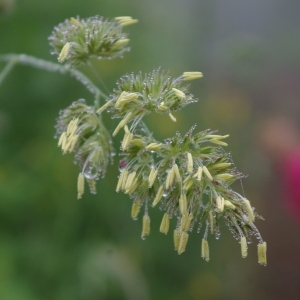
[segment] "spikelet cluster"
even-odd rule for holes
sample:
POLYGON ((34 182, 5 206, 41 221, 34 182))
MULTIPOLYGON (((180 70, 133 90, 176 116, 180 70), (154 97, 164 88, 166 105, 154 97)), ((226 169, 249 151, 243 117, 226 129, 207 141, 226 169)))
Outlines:
MULTIPOLYGON (((51 54, 57 55, 60 62, 65 62, 65 61, 73 66, 76 66, 87 63, 90 57, 96 57, 99 59, 109 58, 108 59, 123 55, 124 52, 130 50, 127 46, 129 40, 126 33, 122 30, 125 23, 115 19, 109 20, 99 16, 95 16, 86 19, 74 18, 68 19, 56 26, 49 38, 50 44, 52 48, 51 54)), ((128 20, 126 24, 130 24, 128 20)), ((135 22, 131 22, 132 25, 135 22)))
MULTIPOLYGON (((122 145, 124 157, 120 163, 121 171, 116 190, 125 192, 133 199, 132 218, 136 219, 140 210, 145 212, 147 223, 143 222, 143 233, 145 225, 150 233, 150 226, 149 207, 159 206, 161 210, 165 211, 160 228, 160 232, 167 234, 169 230, 171 220, 175 218, 174 245, 179 255, 185 251, 190 232, 196 227, 196 231, 200 232, 203 226, 202 256, 207 262, 209 258, 208 235, 213 234, 217 240, 220 236, 220 223, 222 219, 236 239, 241 242, 242 252, 242 257, 247 257, 247 243, 251 243, 251 235, 257 236, 260 244, 264 243, 254 223, 256 214, 249 201, 231 189, 230 185, 235 181, 243 177, 232 164, 230 155, 225 152, 221 146, 227 146, 224 140, 228 135, 222 136, 208 130, 193 135, 194 127, 183 136, 178 133, 172 138, 166 140, 162 143, 157 141, 150 135, 145 135, 142 128, 137 128, 131 133, 126 125, 122 145)), ((146 234, 142 234, 143 239, 146 234)))
POLYGON ((62 148, 63 154, 75 152, 74 161, 79 166, 80 170, 78 181, 78 198, 81 198, 84 188, 84 180, 87 180, 91 193, 96 193, 95 181, 101 176, 104 176, 106 171, 107 166, 113 155, 113 150, 110 136, 106 129, 95 112, 94 108, 86 105, 85 100, 80 99, 65 109, 60 111, 56 126, 57 137, 59 138, 58 146, 62 148))
POLYGON ((175 117, 171 113, 178 110, 189 104, 198 101, 194 97, 188 90, 188 86, 183 84, 183 81, 189 79, 197 79, 202 77, 202 73, 198 72, 185 72, 187 73, 197 73, 191 78, 183 75, 176 78, 172 78, 166 73, 158 69, 148 74, 128 74, 122 77, 117 83, 117 88, 104 106, 100 108, 99 113, 107 109, 116 118, 122 118, 127 121, 116 129, 115 135, 128 121, 134 120, 136 125, 144 116, 154 112, 168 114, 172 121, 176 121, 175 117))

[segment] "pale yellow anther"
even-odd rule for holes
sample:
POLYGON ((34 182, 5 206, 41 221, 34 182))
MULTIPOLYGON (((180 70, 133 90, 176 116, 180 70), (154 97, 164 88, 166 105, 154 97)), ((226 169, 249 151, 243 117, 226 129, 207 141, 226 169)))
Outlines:
POLYGON ((246 199, 244 199, 245 209, 247 213, 248 217, 248 219, 250 226, 254 221, 255 217, 254 216, 253 210, 251 206, 250 201, 246 199))
POLYGON ((173 239, 174 237, 174 246, 175 250, 178 250, 179 246, 181 233, 179 229, 175 229, 174 232, 173 239))
POLYGON ((123 151, 127 150, 130 143, 133 138, 133 134, 129 132, 129 133, 126 132, 123 139, 122 143, 121 147, 122 146, 123 151))
POLYGON ((179 206, 181 214, 185 214, 187 211, 187 199, 186 194, 181 194, 180 198, 179 199, 179 206))
POLYGON ((188 173, 192 173, 193 169, 193 158, 191 154, 191 153, 188 152, 187 155, 187 169, 188 173))
POLYGON ((122 39, 118 40, 115 44, 112 45, 113 50, 115 48, 123 47, 122 46, 126 45, 129 41, 129 39, 122 39))
POLYGON ((209 212, 209 216, 210 226, 210 231, 212 235, 214 231, 214 217, 212 212, 209 212))
POLYGON ((183 253, 185 251, 189 236, 189 234, 185 232, 181 232, 181 233, 178 249, 178 253, 179 255, 183 253))
POLYGON ((169 116, 173 122, 176 122, 176 118, 171 114, 173 113, 169 113, 169 116))
POLYGON ((159 144, 155 143, 151 143, 145 147, 147 149, 145 150, 152 151, 157 151, 161 149, 162 144, 161 143, 159 144))
POLYGON ((125 191, 128 191, 131 187, 135 178, 136 174, 136 172, 132 172, 128 175, 125 186, 125 191))
POLYGON ((116 192, 119 192, 123 185, 123 183, 126 175, 127 178, 127 174, 125 173, 129 173, 125 170, 123 170, 120 175, 118 181, 116 189, 116 192))
POLYGON ((175 177, 175 172, 173 168, 174 167, 172 167, 169 172, 166 178, 165 184, 165 188, 168 189, 173 185, 175 177))
POLYGON ((134 145, 140 148, 144 147, 144 143, 143 143, 142 139, 134 139, 129 142, 131 143, 129 144, 134 145))
POLYGON ((70 121, 67 128, 67 136, 69 136, 73 135, 76 131, 78 127, 79 119, 77 118, 75 119, 70 121))
POLYGON ((210 181, 213 181, 213 178, 210 173, 206 166, 202 166, 204 167, 202 169, 206 176, 210 181))
POLYGON ((185 99, 186 97, 186 96, 182 91, 175 88, 172 88, 172 89, 177 97, 181 99, 185 99))
POLYGON ((228 200, 224 200, 224 204, 225 206, 230 208, 234 210, 236 208, 234 204, 230 201, 228 200))
POLYGON ((191 221, 192 221, 194 216, 193 215, 192 213, 188 214, 189 213, 186 213, 182 215, 181 219, 180 230, 183 231, 188 231, 190 227, 191 221))
POLYGON ((227 168, 231 166, 231 163, 219 163, 212 165, 212 166, 211 168, 215 170, 219 170, 227 168))
POLYGON ((144 215, 143 218, 143 222, 142 231, 141 238, 143 238, 143 239, 150 234, 150 219, 149 215, 144 215))
POLYGON ((97 110, 97 113, 100 113, 107 109, 107 108, 113 104, 113 102, 114 101, 110 100, 107 102, 101 107, 97 110))
POLYGON ((217 179, 228 180, 233 178, 234 176, 234 175, 227 173, 221 173, 223 174, 218 174, 214 177, 217 179))
POLYGON ((187 191, 188 190, 189 190, 191 186, 192 186, 194 182, 192 177, 189 175, 183 182, 183 190, 187 191))
POLYGON ((94 179, 90 178, 91 179, 86 179, 89 185, 90 192, 93 194, 96 194, 97 193, 96 188, 96 181, 94 179))
POLYGON ((127 93, 123 95, 121 99, 120 97, 118 101, 115 105, 115 107, 119 108, 119 110, 122 110, 125 104, 133 101, 137 99, 138 97, 138 95, 134 93, 127 93))
POLYGON ((77 184, 77 190, 78 192, 77 199, 80 199, 82 196, 84 192, 84 175, 81 173, 80 172, 78 177, 77 184))
POLYGON ((131 213, 131 217, 135 220, 136 220, 140 210, 141 202, 140 200, 136 200, 138 201, 134 201, 132 207, 131 213))
POLYGON ((160 227, 160 232, 166 234, 167 234, 169 230, 170 218, 169 214, 165 213, 162 220, 160 227))
POLYGON ((246 237, 242 236, 244 237, 241 237, 240 241, 241 247, 241 252, 242 258, 246 258, 248 254, 247 249, 248 251, 248 247, 246 237))
POLYGON ((118 108, 119 106, 120 101, 122 100, 124 96, 128 94, 126 91, 122 91, 122 92, 117 100, 115 104, 115 107, 118 108))
POLYGON ((132 195, 140 185, 140 182, 138 182, 138 178, 135 178, 132 183, 129 189, 125 191, 125 195, 127 192, 127 194, 132 195))
POLYGON ((197 181, 201 181, 202 177, 203 168, 199 166, 197 172, 192 176, 195 178, 197 178, 197 181))
POLYGON ((218 145, 224 146, 228 146, 228 144, 224 142, 217 139, 210 139, 210 142, 218 145))
POLYGON ((71 47, 71 43, 67 42, 63 47, 58 58, 58 61, 62 63, 63 62, 66 60, 69 54, 71 47))
POLYGON ((266 242, 262 242, 264 243, 259 243, 258 246, 258 262, 262 265, 266 266, 267 264, 267 255, 266 257, 267 246, 266 242))
POLYGON ((69 153, 71 153, 73 151, 77 141, 79 137, 79 135, 73 135, 69 138, 68 147, 67 145, 69 153))
POLYGON ((63 132, 60 137, 58 142, 58 146, 62 146, 63 149, 63 145, 64 145, 66 144, 67 136, 66 132, 63 132))
POLYGON ((129 112, 118 125, 114 131, 112 135, 114 136, 118 133, 121 128, 123 128, 130 119, 132 115, 132 112, 129 112))
POLYGON ((157 176, 158 172, 159 171, 155 168, 151 168, 151 169, 148 179, 148 186, 150 189, 153 185, 157 176))
POLYGON ((139 21, 136 19, 132 19, 132 17, 128 16, 119 16, 121 17, 116 17, 115 20, 117 20, 120 25, 124 27, 125 26, 131 25, 136 23, 139 21))
POLYGON ((224 208, 225 201, 223 197, 217 197, 216 200, 216 205, 219 212, 223 212, 224 208))
POLYGON ((201 254, 202 258, 203 258, 208 262, 210 258, 209 255, 209 248, 208 241, 206 239, 202 239, 201 254))
POLYGON ((125 189, 125 187, 129 173, 127 169, 126 169, 124 170, 123 170, 120 177, 122 177, 121 182, 120 189, 123 190, 125 189))
POLYGON ((185 81, 198 79, 203 77, 203 74, 200 72, 184 72, 182 76, 185 81))
POLYGON ((173 170, 177 181, 180 182, 182 180, 180 174, 179 169, 177 164, 174 164, 173 166, 173 170))
POLYGON ((224 139, 229 137, 229 134, 225 135, 207 135, 204 137, 211 139, 219 140, 224 139))
POLYGON ((158 204, 162 197, 164 192, 163 187, 164 186, 160 186, 152 204, 152 207, 156 206, 158 204))
POLYGON ((169 109, 167 106, 166 107, 164 102, 162 102, 158 105, 158 109, 161 109, 159 110, 165 111, 169 109))

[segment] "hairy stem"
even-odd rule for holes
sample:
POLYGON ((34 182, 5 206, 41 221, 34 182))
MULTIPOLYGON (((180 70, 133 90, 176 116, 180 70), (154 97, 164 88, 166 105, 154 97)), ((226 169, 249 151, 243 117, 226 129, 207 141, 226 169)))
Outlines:
POLYGON ((98 103, 100 97, 107 97, 105 93, 104 93, 85 75, 81 72, 75 69, 70 68, 70 66, 66 65, 61 65, 57 63, 50 62, 43 59, 39 59, 32 56, 27 55, 23 54, 10 54, 6 55, 0 55, 0 61, 4 61, 8 62, 4 69, 0 74, 0 85, 3 80, 16 63, 29 66, 40 69, 50 72, 57 72, 63 74, 68 74, 68 73, 85 86, 95 97, 95 103, 98 103))

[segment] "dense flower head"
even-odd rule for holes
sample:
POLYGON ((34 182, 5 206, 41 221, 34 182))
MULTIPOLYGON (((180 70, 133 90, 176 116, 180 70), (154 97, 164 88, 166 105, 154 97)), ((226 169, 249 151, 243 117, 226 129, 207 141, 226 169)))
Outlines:
POLYGON ((166 73, 158 69, 148 74, 139 73, 136 75, 132 73, 124 76, 117 82, 117 87, 104 106, 98 111, 100 112, 106 109, 113 114, 113 117, 120 118, 125 118, 130 112, 130 117, 126 122, 133 120, 139 121, 144 116, 153 112, 169 114, 172 120, 177 121, 171 113, 182 108, 188 104, 198 101, 194 97, 188 90, 188 85, 183 85, 184 76, 180 76, 176 78, 172 78, 166 73))
POLYGON ((87 63, 88 59, 93 56, 100 59, 107 58, 113 58, 118 56, 122 56, 124 52, 130 50, 126 46, 129 41, 127 38, 127 34, 122 31, 123 26, 121 22, 117 20, 108 20, 99 16, 96 16, 85 19, 75 18, 68 19, 56 26, 49 38, 50 44, 52 46, 52 50, 51 54, 58 55, 58 59, 61 63, 65 61, 74 66, 87 63))
MULTIPOLYGON (((255 234, 261 245, 263 241, 254 224, 254 219, 258 216, 247 199, 231 189, 230 185, 236 180, 243 177, 233 165, 230 155, 225 152, 221 146, 228 145, 222 140, 229 137, 216 134, 209 130, 193 134, 194 127, 182 137, 178 132, 173 138, 165 140, 163 144, 157 141, 150 135, 144 134, 142 126, 131 133, 126 125, 122 148, 124 157, 120 163, 121 171, 116 191, 122 190, 133 198, 132 218, 136 219, 141 208, 144 207, 144 216, 147 216, 146 220, 147 232, 150 232, 150 220, 148 207, 159 205, 160 209, 165 211, 160 228, 161 232, 167 234, 171 219, 175 219, 174 245, 179 254, 185 251, 186 244, 188 240, 189 233, 196 227, 198 233, 204 227, 202 253, 203 258, 209 261, 208 244, 207 239, 210 232, 218 239, 220 235, 220 223, 222 219, 229 228, 235 238, 241 242, 242 256, 246 257, 247 243, 251 243, 251 236, 255 234)), ((143 229, 142 235, 143 239, 147 235, 143 229)))
MULTIPOLYGON (((87 106, 84 99, 80 99, 61 111, 56 123, 57 136, 60 139, 58 144, 62 149, 64 154, 74 152, 75 154, 74 162, 79 165, 80 170, 80 174, 78 181, 78 189, 82 189, 82 185, 85 178, 88 182, 92 193, 96 193, 95 182, 100 176, 104 176, 106 171, 107 166, 113 155, 113 151, 111 139, 109 134, 97 115, 93 107, 87 106)), ((80 199, 82 193, 78 192, 78 196, 80 199)))

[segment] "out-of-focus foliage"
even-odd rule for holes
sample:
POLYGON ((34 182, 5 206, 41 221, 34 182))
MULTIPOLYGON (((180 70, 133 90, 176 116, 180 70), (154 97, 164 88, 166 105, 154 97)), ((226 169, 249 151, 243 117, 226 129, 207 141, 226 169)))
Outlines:
MULTIPOLYGON (((172 125, 164 114, 148 120, 149 128, 157 133, 158 140, 173 135, 177 129, 184 134, 196 121, 199 128, 219 129, 220 134, 230 133, 229 146, 239 170, 251 176, 244 182, 245 194, 267 221, 259 221, 262 235, 268 241, 269 267, 263 268, 256 263, 256 245, 250 245, 248 260, 241 259, 239 245, 233 243, 226 232, 217 242, 211 238, 211 260, 209 264, 200 258, 201 236, 190 241, 186 252, 180 256, 170 249, 171 235, 166 237, 159 233, 159 226, 162 215, 159 211, 152 211, 153 224, 157 224, 145 242, 140 239, 141 219, 134 222, 130 220, 131 201, 125 196, 115 194, 117 163, 108 168, 107 177, 98 183, 96 196, 87 194, 80 201, 76 200, 77 167, 73 165, 71 157, 63 157, 53 138, 55 120, 58 110, 83 97, 92 103, 92 96, 77 82, 69 77, 18 66, 9 74, 0 90, 0 299, 7 299, 209 299, 297 299, 300 293, 298 285, 299 271, 295 266, 299 265, 299 224, 295 224, 284 209, 274 180, 266 162, 257 151, 255 126, 257 120, 274 111, 281 111, 292 117, 299 115, 299 1, 205 1, 190 0, 136 1, 132 0, 74 1, 16 1, 0 0, 0 53, 25 53, 52 60, 47 39, 55 25, 70 17, 80 16, 84 18, 98 14, 111 18, 121 15, 130 15, 140 20, 138 24, 130 29, 131 52, 125 54, 125 58, 108 61, 95 61, 96 69, 105 83, 104 91, 113 89, 118 78, 128 72, 148 71, 160 66, 171 71, 170 75, 176 76, 186 70, 201 70, 205 78, 191 89, 200 101, 175 114, 178 123, 172 125), (291 246, 287 247, 278 244, 283 239, 291 246)), ((102 81, 88 69, 82 67, 100 86, 102 81)), ((112 131, 119 121, 105 117, 112 131)), ((235 185, 242 192, 241 186, 235 185)))

